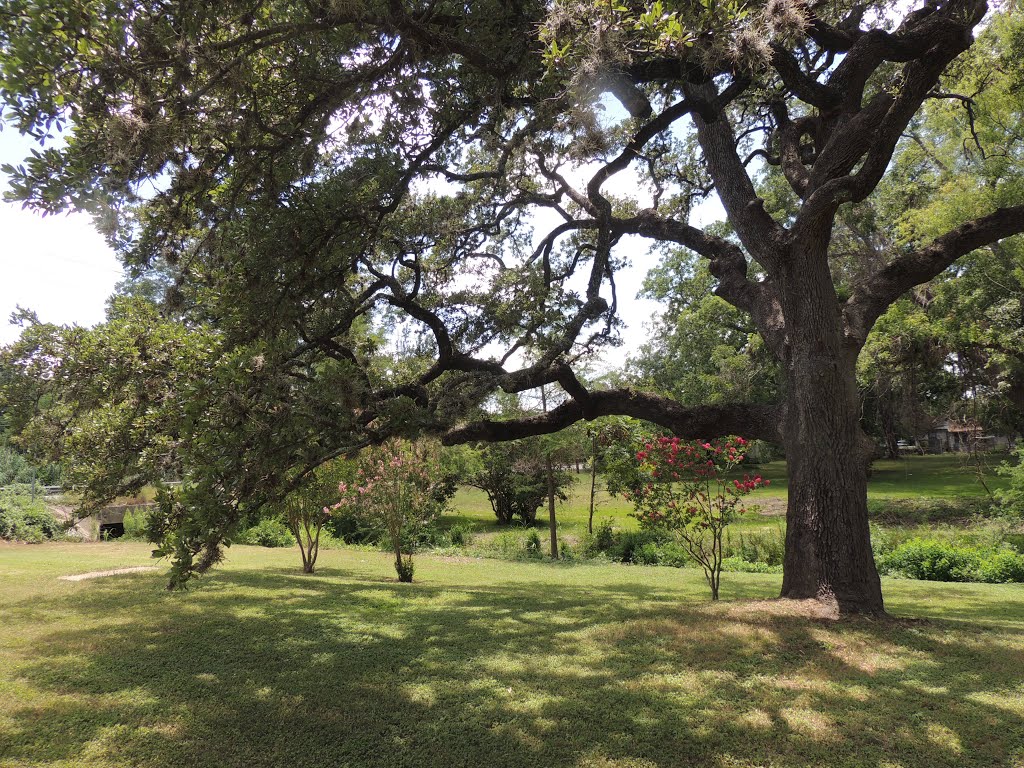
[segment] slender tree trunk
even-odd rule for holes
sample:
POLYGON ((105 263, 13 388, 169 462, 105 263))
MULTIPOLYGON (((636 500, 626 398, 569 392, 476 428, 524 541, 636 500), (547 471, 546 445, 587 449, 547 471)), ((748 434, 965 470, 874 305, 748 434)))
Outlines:
POLYGON ((595 508, 596 486, 598 451, 598 439, 596 433, 593 438, 593 451, 592 449, 590 472, 591 476, 589 504, 588 533, 593 534, 593 523, 595 508))
MULTIPOLYGON (((558 559, 558 549, 557 528, 555 506, 555 486, 553 468, 550 451, 545 455, 545 462, 547 478, 547 495, 549 518, 550 552, 550 557, 554 560, 558 559)), ((543 412, 547 413, 547 405, 545 387, 540 386, 543 412)))
POLYGON ((795 253, 783 305, 789 332, 786 366, 787 399, 783 435, 786 448, 789 479, 786 544, 782 597, 834 599, 841 613, 884 613, 880 583, 871 550, 866 497, 869 442, 859 427, 859 401, 854 370, 859 346, 845 338, 830 274, 824 259, 802 258, 795 253))
POLYGON ((555 506, 555 488, 553 468, 550 455, 546 459, 548 496, 549 529, 550 537, 550 555, 552 559, 557 560, 559 556, 558 547, 557 528, 555 506))

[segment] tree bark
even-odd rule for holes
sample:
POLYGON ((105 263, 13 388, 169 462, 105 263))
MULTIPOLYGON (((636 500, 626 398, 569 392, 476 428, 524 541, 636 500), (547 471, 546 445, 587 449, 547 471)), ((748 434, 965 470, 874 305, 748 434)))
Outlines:
POLYGON ((854 371, 859 345, 846 338, 826 260, 812 253, 814 248, 827 248, 827 236, 815 242, 803 242, 787 266, 787 286, 782 298, 789 334, 785 364, 787 390, 785 415, 782 426, 789 474, 786 545, 782 597, 834 600, 840 613, 884 614, 880 582, 871 550, 866 498, 869 443, 859 426, 859 400, 854 371))

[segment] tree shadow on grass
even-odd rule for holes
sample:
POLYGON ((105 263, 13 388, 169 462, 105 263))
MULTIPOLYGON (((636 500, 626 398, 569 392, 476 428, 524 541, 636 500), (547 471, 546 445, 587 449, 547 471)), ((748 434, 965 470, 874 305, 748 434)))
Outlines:
POLYGON ((668 591, 627 585, 586 588, 547 585, 543 591, 510 585, 405 585, 361 578, 320 578, 273 571, 222 571, 189 595, 163 595, 114 583, 60 598, 53 604, 90 621, 40 638, 16 676, 35 692, 34 703, 9 707, 7 728, 0 731, 0 762, 39 764, 72 759, 137 766, 568 766, 803 765, 1010 766, 1024 758, 1024 718, 1002 699, 1024 685, 1020 631, 964 629, 942 622, 833 622, 791 612, 785 603, 679 604, 668 591))

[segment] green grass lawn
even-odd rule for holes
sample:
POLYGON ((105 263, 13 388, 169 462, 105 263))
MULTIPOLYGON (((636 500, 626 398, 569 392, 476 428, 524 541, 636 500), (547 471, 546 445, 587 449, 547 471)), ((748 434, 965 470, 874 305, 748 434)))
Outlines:
POLYGON ((111 577, 76 583, 57 581, 57 575, 151 562, 145 544, 0 546, 0 766, 180 767, 185 766, 495 766, 499 767, 810 766, 1024 766, 1024 591, 1023 587, 886 581, 887 606, 901 621, 830 621, 807 605, 762 600, 778 593, 779 577, 726 573, 723 604, 709 604, 699 574, 690 570, 602 565, 564 565, 418 556, 415 585, 398 585, 384 554, 350 550, 324 551, 319 575, 302 576, 296 551, 232 547, 228 561, 186 593, 166 593, 163 573, 111 577))
MULTIPOLYGON (((995 473, 999 463, 1007 458, 1006 453, 983 456, 981 466, 968 455, 944 454, 945 455, 908 456, 896 461, 882 460, 874 462, 868 490, 869 499, 986 497, 988 492, 1007 487, 1009 481, 995 473)), ((495 530, 495 517, 484 493, 476 488, 462 487, 452 502, 453 512, 445 516, 447 524, 468 523, 477 531, 495 530)), ((761 506, 762 513, 784 514, 787 485, 785 461, 777 461, 749 468, 748 472, 757 473, 770 480, 770 486, 754 491, 749 497, 749 504, 761 506)), ((590 478, 588 472, 577 475, 567 501, 558 504, 556 513, 562 532, 579 534, 586 530, 589 513, 590 478)), ((595 520, 609 518, 620 528, 631 529, 637 526, 631 515, 632 505, 605 492, 599 478, 595 520)), ((734 523, 734 527, 756 529, 780 524, 755 513, 742 517, 734 523)), ((546 508, 539 513, 539 518, 546 518, 546 508)))

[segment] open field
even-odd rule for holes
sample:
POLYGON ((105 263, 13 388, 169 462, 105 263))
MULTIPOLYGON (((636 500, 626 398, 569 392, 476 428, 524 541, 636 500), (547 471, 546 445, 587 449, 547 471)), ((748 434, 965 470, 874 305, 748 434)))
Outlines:
MULTIPOLYGON (((874 463, 868 491, 869 499, 905 499, 918 498, 949 499, 965 497, 985 498, 990 490, 1005 488, 1009 482, 995 472, 997 466, 1008 457, 1005 453, 983 456, 981 466, 968 455, 944 454, 945 455, 908 456, 896 461, 880 460, 874 463)), ((786 470, 784 460, 752 467, 747 471, 760 474, 772 482, 768 487, 756 490, 749 497, 749 505, 760 505, 764 513, 784 514, 787 489, 786 470)), ((462 487, 451 503, 455 513, 445 516, 450 523, 461 522, 470 524, 476 530, 492 530, 495 517, 484 493, 474 488, 462 487)), ((557 508, 557 517, 562 531, 577 534, 586 530, 589 506, 590 474, 583 473, 577 476, 568 501, 560 503, 557 508)), ((632 506, 620 498, 612 497, 604 491, 600 477, 595 519, 611 518, 617 527, 628 529, 636 527, 636 521, 631 518, 632 506)), ((732 526, 739 528, 763 528, 770 525, 782 525, 782 521, 754 514, 739 519, 732 526)), ((546 519, 546 509, 542 509, 538 516, 546 519)))
POLYGON ((922 766, 1024 766, 1024 587, 885 581, 888 608, 903 620, 832 622, 803 605, 758 601, 778 593, 778 576, 726 574, 723 604, 709 604, 699 575, 691 570, 600 565, 565 565, 417 557, 417 584, 398 585, 385 554, 348 550, 323 552, 319 575, 302 576, 296 551, 232 547, 228 562, 184 594, 166 593, 161 573, 116 576, 74 583, 57 580, 60 575, 153 563, 144 544, 0 546, 0 767, 18 766, 532 766, 922 766))

